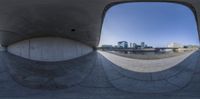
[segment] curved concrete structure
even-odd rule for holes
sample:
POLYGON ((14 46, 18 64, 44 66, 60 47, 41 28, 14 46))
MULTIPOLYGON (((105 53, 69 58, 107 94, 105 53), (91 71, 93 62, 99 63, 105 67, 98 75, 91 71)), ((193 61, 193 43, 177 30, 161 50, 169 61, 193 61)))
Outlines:
POLYGON ((45 37, 41 38, 37 38, 26 40, 19 42, 18 42, 7 47, 8 52, 9 52, 15 55, 23 57, 28 59, 40 61, 63 61, 76 58, 87 54, 91 52, 92 52, 93 49, 89 46, 83 44, 79 42, 73 41, 68 39, 52 37, 45 37))
MULTIPOLYGON (((60 99, 64 98, 77 99, 87 98, 96 99, 130 99, 134 98, 151 99, 189 99, 194 98, 199 99, 200 95, 200 71, 199 50, 189 56, 183 61, 170 68, 159 72, 151 73, 140 73, 124 69, 115 64, 114 64, 99 53, 94 51, 91 52, 91 48, 95 48, 98 44, 101 32, 101 27, 105 13, 113 5, 125 2, 142 2, 146 1, 161 2, 171 2, 183 4, 189 7, 193 11, 197 21, 197 25, 200 21, 200 0, 0 0, 0 44, 4 47, 8 47, 8 51, 14 54, 12 54, 5 52, 0 52, 0 98, 12 98, 29 99, 33 98, 42 99, 46 98, 51 99, 60 99), (42 37, 61 37, 65 39, 71 39, 63 42, 70 42, 69 45, 86 46, 80 48, 84 51, 82 55, 78 54, 60 58, 60 55, 66 52, 59 52, 58 59, 54 59, 50 56, 46 57, 49 59, 44 58, 41 54, 33 53, 38 58, 26 55, 30 53, 23 50, 32 44, 23 44, 31 41, 38 40, 37 44, 40 45, 38 49, 47 46, 43 46, 42 41, 47 42, 51 55, 54 55, 54 50, 52 50, 57 44, 50 44, 51 40, 39 39, 42 37), (17 47, 22 48, 21 52, 15 52, 17 47), (60 61, 58 62, 49 62, 50 61, 60 61), (43 62, 47 60, 48 62, 43 62)), ((70 55, 72 50, 75 52, 80 52, 73 50, 77 48, 69 48, 68 54, 70 55)), ((61 44, 58 48, 65 48, 61 44)), ((31 52, 33 50, 27 50, 31 52)))
MULTIPOLYGON (((107 9, 113 5, 124 2, 130 2, 130 1, 134 2, 149 1, 149 0, 96 0, 89 1, 75 0, 47 0, 49 1, 43 0, 39 0, 35 1, 31 0, 20 0, 16 1, 10 0, 1 0, 0 3, 0 42, 3 46, 7 46, 11 44, 22 40, 36 37, 47 36, 51 36, 64 37, 79 41, 89 45, 95 47, 97 46, 99 41, 101 30, 102 21, 107 9)), ((200 13, 200 9, 199 5, 200 1, 196 0, 152 0, 150 1, 171 2, 175 2, 187 5, 189 7, 192 9, 197 19, 198 24, 200 21, 199 17, 200 13)))

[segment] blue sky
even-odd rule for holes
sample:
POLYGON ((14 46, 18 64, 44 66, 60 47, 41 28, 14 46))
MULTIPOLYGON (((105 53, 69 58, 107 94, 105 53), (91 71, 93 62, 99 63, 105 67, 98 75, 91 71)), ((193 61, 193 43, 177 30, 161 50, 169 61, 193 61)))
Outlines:
POLYGON ((123 41, 134 42, 138 44, 142 43, 140 42, 144 42, 147 44, 151 46, 158 47, 162 47, 166 46, 170 43, 174 42, 186 45, 190 44, 197 45, 199 44, 198 32, 197 31, 196 21, 194 16, 192 12, 189 8, 185 6, 180 4, 170 3, 150 3, 140 2, 138 3, 125 3, 116 5, 112 7, 108 10, 104 19, 102 30, 100 43, 99 46, 103 44, 116 45, 118 41, 123 41))

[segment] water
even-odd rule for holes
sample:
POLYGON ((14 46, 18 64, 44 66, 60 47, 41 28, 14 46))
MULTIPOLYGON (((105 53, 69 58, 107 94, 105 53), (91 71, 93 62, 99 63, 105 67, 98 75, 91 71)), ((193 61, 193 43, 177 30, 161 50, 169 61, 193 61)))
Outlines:
POLYGON ((180 53, 180 52, 171 51, 167 52, 166 51, 164 52, 124 52, 112 51, 114 53, 127 54, 131 54, 144 55, 156 55, 163 54, 167 54, 180 53))

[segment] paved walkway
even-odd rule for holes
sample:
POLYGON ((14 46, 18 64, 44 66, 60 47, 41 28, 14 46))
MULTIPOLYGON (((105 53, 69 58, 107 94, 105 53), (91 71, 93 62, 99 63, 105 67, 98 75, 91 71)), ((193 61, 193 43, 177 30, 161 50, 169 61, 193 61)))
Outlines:
POLYGON ((107 59, 101 54, 97 52, 94 52, 85 56, 72 60, 61 62, 40 62, 28 60, 17 56, 12 55, 8 53, 1 52, 0 55, 0 97, 2 99, 54 99, 200 99, 200 69, 200 65, 199 54, 200 52, 196 52, 192 54, 186 59, 178 65, 166 70, 160 72, 152 73, 141 73, 137 72, 129 71, 118 66, 114 64, 107 59), (170 89, 171 90, 166 90, 166 87, 170 89))
MULTIPOLYGON (((197 61, 199 55, 198 52, 195 52, 184 60, 176 65, 168 69, 157 72, 144 73, 140 72, 136 72, 125 69, 120 67, 120 66, 113 63, 109 60, 104 58, 105 52, 103 55, 102 52, 99 56, 101 59, 107 75, 110 81, 116 88, 129 92, 136 92, 151 93, 155 93, 168 92, 178 90, 182 88, 188 84, 192 77, 194 72, 197 61)), ((114 59, 119 61, 121 60, 116 59, 119 57, 113 57, 114 59)), ((131 67, 134 67, 135 64, 131 64, 134 65, 131 67)), ((152 66, 152 64, 149 64, 149 66, 152 66)), ((111 56, 108 58, 113 58, 111 56)), ((160 64, 158 63, 157 65, 159 66, 160 64)), ((129 64, 131 63, 126 62, 129 64)), ((113 54, 108 54, 111 55, 112 55, 113 54)))
POLYGON ((139 72, 156 72, 168 69, 180 63, 189 56, 193 53, 196 51, 194 51, 186 53, 182 54, 184 55, 178 55, 180 56, 166 58, 153 60, 148 60, 136 59, 128 58, 120 56, 110 53, 103 51, 97 51, 110 61, 116 65, 128 70, 139 72))

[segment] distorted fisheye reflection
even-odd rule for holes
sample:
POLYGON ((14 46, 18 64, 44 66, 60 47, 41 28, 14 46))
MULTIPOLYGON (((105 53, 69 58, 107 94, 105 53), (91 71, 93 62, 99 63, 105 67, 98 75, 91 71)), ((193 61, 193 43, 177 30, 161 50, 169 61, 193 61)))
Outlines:
POLYGON ((109 59, 114 63, 127 69, 135 71, 144 72, 152 72, 164 70, 174 66, 181 62, 193 53, 199 49, 199 41, 198 34, 195 17, 193 13, 189 8, 185 6, 180 4, 168 3, 147 3, 141 2, 143 3, 129 3, 119 4, 112 7, 106 13, 102 29, 102 33, 101 40, 99 46, 99 50, 104 51, 100 53, 103 53, 109 59), (131 67, 126 65, 131 63, 131 67), (120 64, 120 61, 123 61, 123 64, 120 64), (154 69, 152 66, 158 67, 154 69), (120 59, 117 61, 115 60, 120 59), (115 59, 112 58, 115 57, 115 59))
POLYGON ((200 99, 200 48, 199 44, 200 16, 200 0, 0 0, 0 99, 93 99, 184 99, 200 99))

